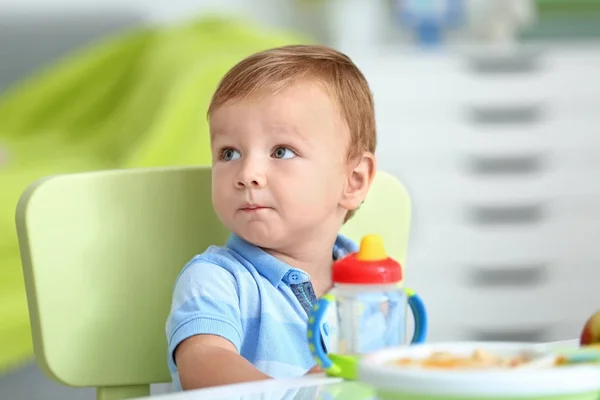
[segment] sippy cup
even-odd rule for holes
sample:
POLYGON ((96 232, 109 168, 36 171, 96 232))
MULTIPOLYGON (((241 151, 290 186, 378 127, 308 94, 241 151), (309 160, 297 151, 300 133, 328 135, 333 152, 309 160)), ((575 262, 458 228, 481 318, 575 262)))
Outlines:
POLYGON ((425 340, 427 328, 427 314, 422 300, 412 291, 401 286, 403 278, 400 264, 386 255, 382 240, 378 235, 368 235, 362 239, 359 251, 333 263, 332 272, 333 289, 316 301, 309 316, 307 333, 310 350, 318 365, 325 370, 327 375, 355 379, 358 355, 390 347, 396 347, 406 344, 407 312, 409 306, 414 319, 414 332, 410 343, 421 343, 425 340), (326 344, 325 335, 338 340, 335 344, 326 344), (323 336, 321 328, 326 332, 323 336))

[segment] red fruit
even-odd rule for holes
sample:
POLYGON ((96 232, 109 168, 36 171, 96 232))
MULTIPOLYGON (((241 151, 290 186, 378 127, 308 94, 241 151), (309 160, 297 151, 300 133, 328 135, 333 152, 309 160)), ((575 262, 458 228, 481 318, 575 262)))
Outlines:
POLYGON ((600 311, 598 311, 590 317, 585 324, 580 336, 580 345, 588 345, 600 343, 600 311))

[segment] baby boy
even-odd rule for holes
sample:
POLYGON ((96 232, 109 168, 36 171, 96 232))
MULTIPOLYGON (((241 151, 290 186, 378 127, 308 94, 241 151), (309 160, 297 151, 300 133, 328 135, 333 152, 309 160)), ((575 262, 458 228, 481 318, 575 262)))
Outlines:
POLYGON ((323 46, 294 45, 267 50, 250 56, 233 67, 218 85, 208 111, 212 157, 212 196, 214 211, 231 235, 224 247, 212 246, 194 258, 184 267, 175 284, 172 306, 166 327, 169 352, 169 364, 175 385, 187 389, 273 378, 297 377, 317 370, 306 340, 307 314, 313 302, 331 287, 331 262, 357 250, 355 244, 337 232, 365 199, 376 172, 375 156, 376 136, 373 99, 366 79, 353 62, 344 54, 323 46))

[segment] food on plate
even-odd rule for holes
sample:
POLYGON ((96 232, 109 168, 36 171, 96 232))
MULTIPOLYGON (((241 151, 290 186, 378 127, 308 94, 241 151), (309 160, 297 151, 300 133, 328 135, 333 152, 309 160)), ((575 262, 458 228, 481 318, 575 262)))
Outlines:
POLYGON ((508 369, 518 367, 532 360, 532 357, 525 354, 506 356, 497 355, 489 351, 481 349, 475 349, 472 353, 465 355, 461 355, 444 351, 436 351, 424 358, 408 357, 393 360, 390 364, 400 367, 413 367, 431 369, 480 369, 501 368, 508 369))

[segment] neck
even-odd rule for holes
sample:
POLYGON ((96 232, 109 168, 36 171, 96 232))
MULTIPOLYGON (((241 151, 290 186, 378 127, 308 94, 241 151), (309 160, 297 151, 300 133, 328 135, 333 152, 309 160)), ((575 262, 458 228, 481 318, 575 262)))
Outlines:
POLYGON ((310 275, 316 294, 319 297, 325 293, 331 287, 331 268, 333 260, 333 247, 336 241, 337 235, 325 240, 321 238, 299 242, 295 242, 292 248, 273 249, 263 248, 265 252, 295 268, 302 270, 310 275))

